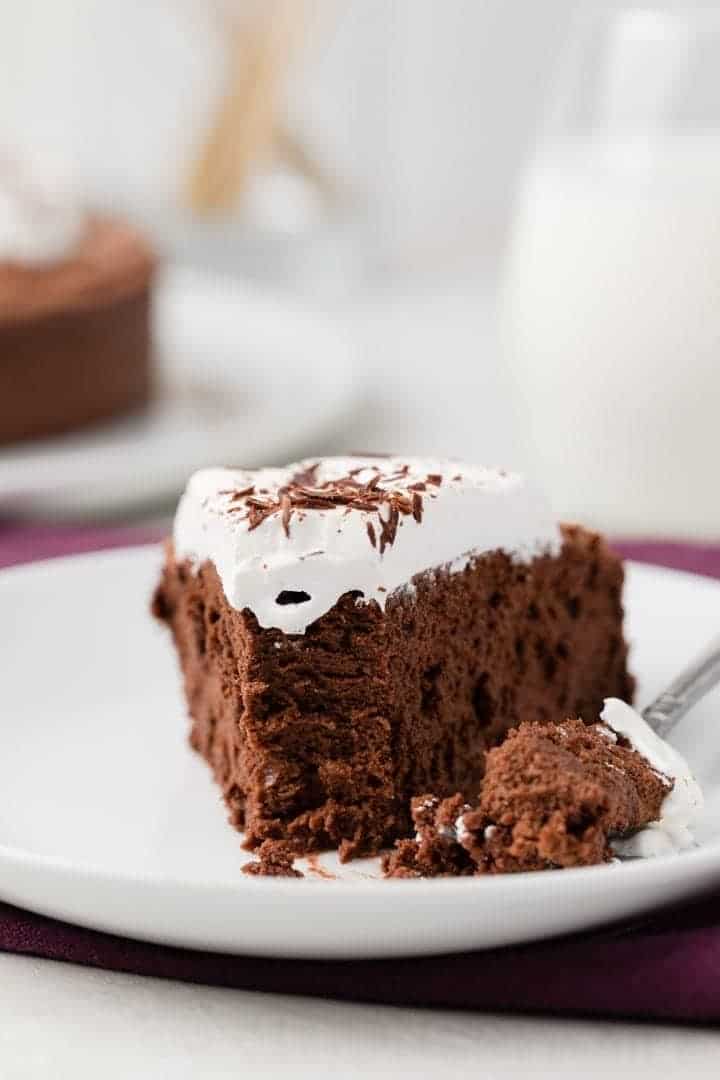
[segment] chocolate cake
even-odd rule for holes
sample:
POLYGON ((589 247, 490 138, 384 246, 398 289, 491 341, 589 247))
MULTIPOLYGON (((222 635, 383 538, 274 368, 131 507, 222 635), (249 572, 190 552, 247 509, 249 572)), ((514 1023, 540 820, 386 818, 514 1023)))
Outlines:
POLYGON ((661 818, 663 802, 673 788, 673 780, 656 771, 645 758, 602 725, 586 725, 575 718, 556 724, 524 723, 508 734, 502 745, 489 751, 479 799, 472 807, 465 804, 461 794, 442 801, 431 794, 412 800, 416 839, 400 841, 395 852, 384 862, 387 876, 426 876, 512 872, 598 864, 614 858, 610 839, 630 835, 661 818))
POLYGON ((478 875, 595 865, 618 860, 617 856, 648 856, 680 851, 694 844, 692 828, 703 805, 703 794, 683 757, 654 733, 641 715, 619 699, 606 700, 600 723, 588 725, 575 718, 551 724, 524 723, 509 732, 501 745, 487 752, 485 773, 477 799, 470 806, 461 794, 442 799, 430 793, 411 800, 415 839, 401 839, 383 860, 384 874, 393 878, 478 875))
POLYGON ((155 260, 143 238, 124 222, 98 217, 90 217, 23 178, 18 181, 0 161, 0 444, 61 433, 138 409, 148 402, 151 386, 151 289, 155 260))
POLYGON ((262 843, 257 851, 257 860, 243 864, 242 871, 250 876, 291 877, 302 878, 304 875, 294 867, 294 853, 291 846, 284 841, 272 840, 267 840, 262 843))
POLYGON ((192 478, 181 501, 154 603, 155 614, 170 626, 178 651, 192 723, 190 741, 212 768, 235 824, 251 849, 270 839, 286 841, 298 853, 338 846, 342 859, 375 851, 411 831, 410 798, 424 791, 472 799, 478 793, 487 751, 522 721, 545 722, 570 714, 594 721, 607 694, 630 700, 633 688, 622 629, 622 565, 600 536, 577 527, 558 528, 543 500, 516 475, 455 463, 399 458, 337 458, 254 472, 221 469, 201 471, 192 478))

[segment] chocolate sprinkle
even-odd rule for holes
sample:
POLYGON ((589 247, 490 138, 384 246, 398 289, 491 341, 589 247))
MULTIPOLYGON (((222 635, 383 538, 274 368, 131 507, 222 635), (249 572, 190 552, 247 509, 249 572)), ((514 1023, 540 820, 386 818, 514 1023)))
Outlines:
POLYGON ((289 525, 292 513, 292 504, 287 493, 283 493, 280 498, 282 526, 286 536, 289 538, 289 525))
POLYGON ((387 520, 380 517, 381 530, 380 543, 380 554, 383 554, 387 546, 392 546, 396 536, 399 518, 399 511, 398 507, 395 503, 391 503, 390 506, 389 516, 387 520))
MULTIPOLYGON (((292 517, 295 512, 301 520, 307 510, 325 511, 345 506, 345 514, 355 510, 367 513, 376 513, 379 526, 379 550, 381 555, 394 543, 401 520, 399 515, 410 516, 419 524, 423 516, 423 498, 421 492, 426 492, 428 484, 438 487, 443 483, 441 474, 429 474, 426 479, 408 486, 406 490, 389 489, 379 486, 393 484, 408 477, 410 465, 403 465, 394 473, 385 476, 377 466, 361 466, 350 471, 346 476, 318 483, 316 479, 320 461, 293 475, 285 485, 278 490, 277 495, 259 494, 253 485, 230 493, 232 503, 244 500, 244 507, 230 506, 228 513, 244 509, 249 531, 253 531, 271 516, 279 514, 282 528, 289 539, 292 517), (356 478, 369 469, 373 474, 364 484, 356 478), (388 507, 386 517, 380 510, 388 507)), ((374 524, 368 520, 366 527, 369 540, 374 549, 378 547, 378 536, 374 524)))

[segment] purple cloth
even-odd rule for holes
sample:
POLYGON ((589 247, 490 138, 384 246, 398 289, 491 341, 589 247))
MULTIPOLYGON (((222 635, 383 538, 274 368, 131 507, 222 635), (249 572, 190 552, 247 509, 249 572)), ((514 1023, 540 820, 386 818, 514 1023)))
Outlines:
MULTIPOLYGON (((532 945, 435 957, 360 961, 285 960, 211 954, 147 944, 73 926, 0 903, 0 950, 121 971, 243 989, 315 995, 349 1000, 396 1004, 663 1019, 700 1022, 720 1022, 720 892, 698 902, 658 914, 631 925, 532 945)), ((0 566, 61 554, 140 543, 159 537, 157 530, 0 526, 0 566)), ((663 543, 618 543, 623 554, 639 560, 720 577, 720 547, 663 543)))
POLYGON ((78 527, 70 525, 19 525, 0 520, 0 568, 60 556, 90 552, 125 546, 134 546, 160 539, 162 535, 161 528, 149 526, 143 528, 121 527, 78 527))

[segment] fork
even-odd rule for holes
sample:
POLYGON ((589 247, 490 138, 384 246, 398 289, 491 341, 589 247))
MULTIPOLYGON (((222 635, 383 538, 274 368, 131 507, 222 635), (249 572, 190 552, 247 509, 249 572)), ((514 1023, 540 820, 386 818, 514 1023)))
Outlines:
POLYGON ((661 738, 665 738, 692 707, 720 681, 720 636, 714 638, 702 653, 681 671, 679 675, 643 711, 642 716, 650 726, 661 738))

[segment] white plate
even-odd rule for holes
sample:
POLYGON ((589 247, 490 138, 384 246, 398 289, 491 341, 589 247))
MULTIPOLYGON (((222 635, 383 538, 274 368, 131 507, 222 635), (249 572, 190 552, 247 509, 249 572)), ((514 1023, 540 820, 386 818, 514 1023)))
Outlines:
POLYGON ((358 399, 353 372, 353 348, 339 328, 329 320, 239 280, 174 267, 163 272, 155 294, 155 336, 159 377, 156 401, 144 415, 96 427, 92 431, 0 449, 0 505, 11 502, 29 513, 80 515, 113 512, 177 494, 192 470, 205 464, 236 463, 249 467, 284 462, 337 431, 358 399))
MULTIPOLYGON (((676 744, 687 754, 705 787, 709 802, 698 849, 681 855, 596 868, 472 879, 385 882, 376 880, 376 859, 339 867, 334 855, 324 854, 320 864, 337 879, 250 879, 239 871, 246 858, 203 762, 189 750, 175 659, 167 633, 148 616, 147 602, 161 562, 158 548, 148 547, 35 564, 0 573, 0 639, 3 643, 0 769, 0 896, 10 902, 88 926, 153 941, 230 952, 331 957, 412 954, 486 947, 578 930, 684 897, 720 876, 720 698, 717 693, 695 709, 677 732, 676 744)), ((643 701, 657 691, 718 629, 720 582, 634 565, 629 575, 629 625, 643 701)))

